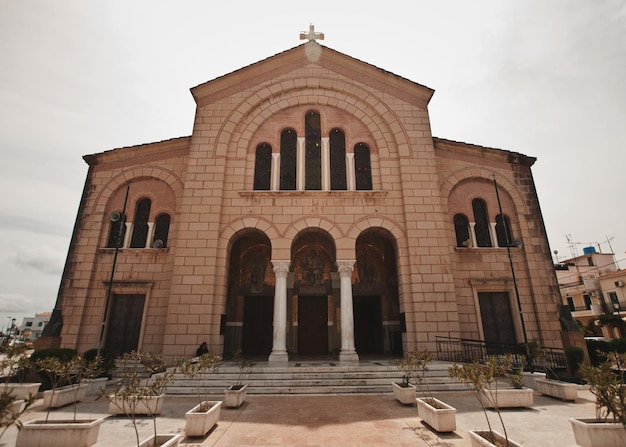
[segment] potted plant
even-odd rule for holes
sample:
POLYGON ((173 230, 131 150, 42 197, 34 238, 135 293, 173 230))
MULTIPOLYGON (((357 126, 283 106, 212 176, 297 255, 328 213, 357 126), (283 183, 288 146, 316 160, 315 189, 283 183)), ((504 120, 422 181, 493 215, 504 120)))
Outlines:
MULTIPOLYGON (((484 431, 474 430, 469 431, 471 442, 473 447, 488 446, 508 446, 521 447, 521 445, 509 439, 497 400, 492 401, 492 406, 495 410, 498 416, 503 431, 503 435, 493 429, 487 413, 487 408, 481 398, 481 393, 485 391, 494 389, 494 382, 497 387, 497 379, 509 370, 511 366, 510 361, 510 357, 505 357, 501 360, 494 356, 490 356, 484 365, 476 361, 470 364, 465 364, 461 366, 455 364, 448 369, 450 377, 460 382, 465 384, 471 388, 482 409, 487 422, 488 430, 484 431)), ((488 396, 495 395, 490 393, 488 396)))
POLYGON ((233 359, 239 370, 238 377, 235 384, 228 387, 225 392, 224 406, 228 408, 238 408, 246 400, 248 384, 243 384, 242 382, 245 376, 249 374, 254 363, 246 359, 242 356, 240 350, 234 353, 233 359))
POLYGON ((91 349, 82 354, 87 364, 91 366, 91 368, 85 370, 83 382, 87 385, 87 390, 86 395, 89 396, 101 394, 101 391, 106 388, 107 381, 109 380, 111 371, 115 366, 115 359, 111 352, 103 349, 99 354, 97 349, 91 349))
POLYGON ((47 410, 45 420, 34 420, 19 426, 16 447, 33 447, 37 446, 56 447, 62 447, 71 445, 90 446, 96 443, 100 425, 106 418, 77 418, 77 404, 84 396, 87 387, 81 382, 84 365, 84 359, 80 356, 76 355, 70 358, 65 358, 50 356, 37 359, 36 367, 41 374, 45 374, 48 378, 52 388, 44 392, 44 406, 47 410), (73 419, 49 420, 50 410, 55 407, 71 404, 73 404, 73 419))
POLYGON ((164 447, 177 446, 180 441, 180 435, 172 434, 157 434, 157 417, 161 410, 165 394, 165 389, 173 377, 174 372, 165 371, 165 362, 160 354, 133 352, 124 354, 121 359, 123 370, 122 379, 113 393, 108 395, 109 405, 109 413, 128 416, 131 420, 135 433, 137 447, 164 447), (139 437, 137 415, 147 414, 153 419, 153 435, 141 443, 139 437))
POLYGON ((626 375, 626 354, 620 354, 614 352, 606 354, 605 360, 598 366, 582 366, 582 373, 596 399, 596 418, 569 418, 577 444, 584 447, 620 447, 626 444, 626 389, 624 380, 626 375))
POLYGON ((568 401, 576 400, 578 396, 578 385, 573 382, 562 381, 560 377, 552 367, 544 350, 539 350, 538 361, 542 366, 545 373, 545 378, 536 378, 535 381, 536 390, 545 395, 568 401))
POLYGON ((432 355, 426 348, 415 353, 414 358, 417 365, 417 373, 415 377, 420 388, 424 391, 425 396, 420 397, 416 397, 418 416, 428 425, 438 432, 451 432, 456 430, 456 409, 431 395, 430 388, 424 379, 429 364, 433 359, 432 355))
POLYGON ((13 425, 17 425, 18 429, 21 427, 20 417, 30 406, 34 402, 35 398, 31 393, 26 400, 22 399, 18 399, 9 391, 3 389, 0 393, 0 437, 1 439, 7 429, 13 425))
POLYGON ((531 407, 534 403, 534 390, 524 386, 522 365, 526 362, 525 357, 521 356, 518 367, 513 368, 513 356, 507 355, 501 361, 501 368, 507 375, 511 387, 505 388, 499 386, 497 380, 493 381, 495 386, 491 389, 485 389, 478 395, 486 408, 493 408, 497 405, 498 408, 516 408, 531 407))
POLYGON ((25 344, 10 345, 3 345, 0 352, 4 356, 0 360, 0 369, 3 373, 5 381, 4 386, 4 391, 11 394, 17 400, 28 400, 31 396, 36 397, 42 382, 25 383, 25 379, 32 366, 25 344))
POLYGON ((191 361, 179 360, 179 371, 183 374, 192 379, 194 383, 198 400, 198 404, 185 414, 186 424, 186 435, 189 437, 204 437, 217 423, 219 419, 222 402, 209 400, 208 382, 206 374, 211 374, 217 372, 222 357, 209 352, 199 356, 191 361))
POLYGON ((391 382, 394 397, 401 403, 404 405, 413 405, 416 401, 416 387, 412 382, 418 375, 420 371, 421 362, 418 351, 406 351, 402 358, 393 360, 392 362, 396 367, 402 371, 402 382, 397 382, 395 381, 391 382))

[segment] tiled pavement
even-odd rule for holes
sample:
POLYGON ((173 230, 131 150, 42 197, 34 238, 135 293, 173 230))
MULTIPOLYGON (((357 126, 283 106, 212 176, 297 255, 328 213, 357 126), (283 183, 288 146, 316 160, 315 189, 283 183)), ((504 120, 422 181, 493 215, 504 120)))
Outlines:
MULTIPOLYGON (((195 399, 190 397, 166 396, 163 413, 158 418, 158 431, 164 433, 179 433, 183 435, 180 445, 186 447, 213 446, 220 447, 243 446, 360 446, 465 447, 470 445, 467 430, 486 428, 485 418, 477 402, 470 393, 441 393, 436 396, 457 408, 457 430, 450 434, 438 434, 422 424, 415 406, 404 406, 395 400, 390 390, 389 394, 373 395, 311 396, 269 396, 249 395, 245 403, 238 409, 222 409, 218 425, 203 439, 184 438, 184 413, 195 404, 195 399)), ((503 415, 510 437, 525 446, 560 447, 576 447, 568 417, 590 417, 594 415, 594 400, 590 392, 581 388, 577 402, 564 402, 535 393, 535 405, 528 409, 503 410, 503 415)), ((128 418, 109 416, 101 426, 96 447, 121 447, 134 445, 134 431, 128 418)), ((89 398, 78 406, 79 415, 90 417, 107 417, 107 402, 103 399, 89 398)), ((0 439, 0 447, 14 447, 17 431, 13 426, 0 439)), ((152 419, 142 417, 139 424, 140 438, 144 439, 152 433, 152 419)), ((41 399, 25 414, 24 421, 43 417, 41 399)), ((72 406, 53 411, 50 417, 60 419, 71 417, 72 406)), ((499 426, 495 412, 489 410, 489 416, 494 426, 499 426)))

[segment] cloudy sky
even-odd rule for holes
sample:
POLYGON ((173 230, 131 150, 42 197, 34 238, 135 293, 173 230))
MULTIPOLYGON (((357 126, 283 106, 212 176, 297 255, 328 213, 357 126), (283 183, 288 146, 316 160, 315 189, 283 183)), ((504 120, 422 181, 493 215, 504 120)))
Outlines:
POLYGON ((573 0, 325 1, 167 1, 0 0, 0 321, 2 331, 10 319, 53 309, 87 168, 81 156, 120 147, 191 135, 195 107, 189 88, 301 44, 298 34, 312 24, 325 35, 324 45, 436 90, 429 107, 434 136, 523 153, 538 158, 533 170, 552 252, 557 249, 559 260, 581 253, 588 244, 615 254, 620 267, 626 268, 626 209, 623 196, 626 183, 626 6, 625 0, 573 0))

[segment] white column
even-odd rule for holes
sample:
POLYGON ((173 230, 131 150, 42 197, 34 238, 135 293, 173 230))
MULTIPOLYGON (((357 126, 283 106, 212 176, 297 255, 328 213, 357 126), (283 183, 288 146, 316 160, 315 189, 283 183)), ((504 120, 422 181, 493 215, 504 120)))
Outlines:
POLYGON ((322 191, 330 191, 330 156, 329 137, 322 137, 321 139, 322 143, 321 159, 322 191))
POLYGON ((341 317, 341 349, 339 359, 342 362, 359 362, 358 354, 356 353, 354 341, 354 325, 353 302, 351 278, 355 260, 337 260, 337 265, 340 276, 340 295, 341 317))
POLYGON ((273 192, 279 190, 280 184, 280 153, 272 153, 271 179, 271 185, 270 187, 273 192))
POLYGON ((474 222, 470 222, 470 235, 472 243, 472 247, 474 248, 478 247, 477 242, 476 234, 475 231, 475 227, 476 223, 474 222))
POLYGON ((154 223, 152 222, 150 222, 146 225, 148 225, 148 231, 146 239, 146 243, 145 248, 151 248, 154 231, 154 223))
POLYGON ((355 172, 354 157, 354 153, 346 153, 346 160, 347 182, 347 189, 353 192, 356 188, 355 181, 355 172))
POLYGON ((296 190, 301 191, 305 189, 305 137, 297 137, 297 150, 296 154, 297 158, 296 163, 296 190))
POLYGON ((276 278, 274 302, 273 327, 273 344, 272 351, 268 359, 268 363, 274 365, 286 365, 288 361, 288 356, 286 348, 287 301, 287 279, 290 261, 272 261, 276 278))
POLYGON ((126 229, 126 231, 124 236, 124 240, 122 246, 122 248, 127 248, 130 246, 130 242, 132 235, 133 227, 133 223, 127 222, 125 223, 126 229))
POLYGON ((496 229, 496 224, 495 222, 491 222, 490 225, 490 230, 492 241, 493 241, 492 246, 495 247, 499 247, 496 229))

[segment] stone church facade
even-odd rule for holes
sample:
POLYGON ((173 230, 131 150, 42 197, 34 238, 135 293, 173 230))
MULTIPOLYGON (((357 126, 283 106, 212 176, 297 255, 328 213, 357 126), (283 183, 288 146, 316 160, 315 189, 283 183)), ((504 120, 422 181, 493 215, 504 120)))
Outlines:
POLYGON ((237 351, 278 364, 300 357, 332 357, 347 362, 368 356, 401 355, 404 351, 424 347, 434 350, 437 337, 455 337, 516 343, 535 340, 546 346, 561 346, 558 316, 559 294, 531 169, 535 157, 432 137, 427 104, 435 91, 309 40, 302 45, 190 89, 197 105, 192 135, 85 156, 89 169, 53 318, 63 346, 85 351, 98 345, 118 353, 135 349, 162 353, 169 359, 192 355, 203 340, 212 351, 228 357, 237 351))

